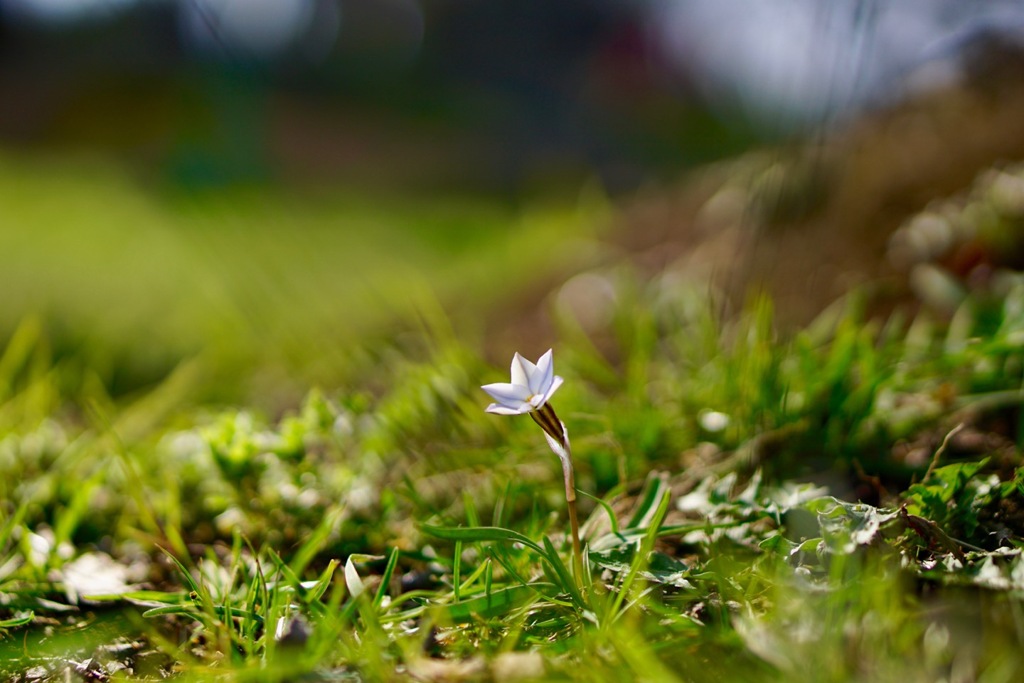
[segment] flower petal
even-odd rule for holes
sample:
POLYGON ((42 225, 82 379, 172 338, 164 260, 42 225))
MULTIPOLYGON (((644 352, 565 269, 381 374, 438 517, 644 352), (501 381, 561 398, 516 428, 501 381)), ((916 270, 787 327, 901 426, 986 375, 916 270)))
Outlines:
POLYGON ((553 376, 553 351, 550 349, 540 357, 536 366, 536 372, 529 376, 529 386, 532 394, 545 394, 549 388, 551 384, 553 376))
POLYGON ((517 406, 530 398, 530 392, 528 387, 524 385, 501 383, 493 383, 480 387, 502 405, 519 407, 517 406))
POLYGON ((495 403, 490 404, 485 410, 486 412, 504 415, 517 415, 527 413, 532 410, 532 406, 528 403, 523 402, 518 408, 495 403))
POLYGON ((559 376, 553 376, 552 380, 546 391, 543 394, 539 395, 539 401, 534 403, 538 408, 548 402, 553 395, 563 383, 563 378, 559 376))
MULTIPOLYGON (((511 383, 515 385, 520 385, 527 389, 530 385, 529 378, 536 372, 537 368, 533 363, 523 357, 517 352, 515 354, 511 364, 511 383)), ((528 393, 537 393, 532 391, 528 393)))

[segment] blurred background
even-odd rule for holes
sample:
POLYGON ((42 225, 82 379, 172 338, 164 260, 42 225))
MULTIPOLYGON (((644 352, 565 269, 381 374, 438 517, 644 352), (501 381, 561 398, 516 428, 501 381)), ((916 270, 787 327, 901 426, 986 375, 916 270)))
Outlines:
MULTIPOLYGON (((38 328, 57 358, 76 358, 115 394, 146 386, 187 358, 200 358, 214 376, 250 377, 254 388, 341 380, 355 368, 353 346, 402 327, 412 334, 449 327, 506 351, 528 338, 541 351, 550 332, 534 315, 569 278, 626 255, 643 266, 723 273, 738 291, 783 272, 790 280, 776 289, 804 316, 826 302, 806 296, 809 282, 822 298, 838 295, 854 274, 879 269, 891 232, 934 198, 964 188, 985 167, 1024 156, 1020 77, 1024 70, 1024 4, 1016 0, 965 3, 949 0, 389 0, 0 0, 0 338, 38 328), (827 270, 818 280, 790 277, 802 262, 827 270)), ((600 280, 578 280, 561 300, 594 299, 600 280)))

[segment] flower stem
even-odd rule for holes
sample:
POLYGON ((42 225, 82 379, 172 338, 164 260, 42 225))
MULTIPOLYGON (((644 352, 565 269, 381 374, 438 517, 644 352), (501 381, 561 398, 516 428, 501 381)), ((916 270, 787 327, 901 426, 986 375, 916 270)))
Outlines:
POLYGON ((566 457, 561 459, 563 467, 563 473, 565 485, 565 494, 569 516, 571 538, 573 547, 573 553, 574 573, 577 578, 577 583, 582 585, 583 579, 583 567, 578 518, 573 465, 571 459, 571 453, 569 449, 568 438, 564 442, 566 449, 566 457))
POLYGON ((584 579, 583 564, 580 539, 579 538, 579 526, 578 522, 576 501, 574 497, 573 499, 567 501, 569 516, 571 534, 573 547, 574 573, 577 579, 578 586, 583 586, 584 579))
POLYGON ((544 404, 536 411, 529 413, 536 423, 543 429, 548 438, 549 444, 562 463, 565 488, 565 496, 569 513, 570 533, 573 549, 573 570, 579 587, 583 586, 584 576, 582 555, 577 512, 575 483, 570 444, 565 426, 558 418, 550 404, 544 404))

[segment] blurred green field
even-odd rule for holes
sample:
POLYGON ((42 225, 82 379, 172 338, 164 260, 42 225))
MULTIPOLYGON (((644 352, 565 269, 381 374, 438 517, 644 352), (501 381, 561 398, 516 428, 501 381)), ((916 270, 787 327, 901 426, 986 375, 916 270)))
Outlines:
POLYGON ((91 369, 117 393, 155 381, 184 359, 198 359, 229 394, 256 374, 274 378, 293 402, 295 386, 337 383, 351 371, 353 348, 427 325, 456 325, 468 335, 479 335, 486 319, 525 286, 579 266, 588 258, 586 243, 601 227, 606 208, 597 194, 561 205, 512 206, 474 197, 371 197, 364 193, 286 190, 267 185, 191 194, 144 181, 109 163, 85 157, 74 161, 7 155, 0 160, 0 251, 4 256, 0 326, 8 335, 25 320, 37 320, 57 356, 88 356, 91 369))

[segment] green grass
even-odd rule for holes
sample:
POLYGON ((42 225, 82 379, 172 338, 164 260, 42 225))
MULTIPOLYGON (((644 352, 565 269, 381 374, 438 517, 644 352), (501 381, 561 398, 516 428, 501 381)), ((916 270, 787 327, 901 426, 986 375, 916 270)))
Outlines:
POLYGON ((55 356, 85 360, 104 385, 121 394, 155 382, 185 358, 196 358, 225 390, 220 398, 249 399, 276 384, 282 401, 294 403, 309 384, 346 381, 360 364, 358 347, 375 338, 414 337, 426 326, 451 324, 439 314, 441 303, 460 312, 459 323, 472 332, 494 308, 534 282, 584 263, 605 209, 599 196, 585 195, 577 202, 516 208, 472 198, 444 197, 396 199, 254 187, 194 196, 146 185, 97 160, 43 161, 0 156, 0 181, 6 189, 0 201, 0 252, 5 255, 0 325, 8 334, 28 318, 42 321, 55 356))
POLYGON ((500 380, 507 370, 485 362, 472 321, 442 313, 441 302, 462 302, 468 319, 559 268, 559 248, 596 231, 593 215, 536 209, 516 216, 491 208, 381 207, 322 197, 301 205, 282 195, 184 200, 142 192, 108 172, 42 171, 10 160, 0 173, 23 185, 6 207, 21 225, 44 231, 37 241, 13 231, 0 236, 20 263, 7 277, 19 294, 1 307, 12 330, 0 355, 0 670, 9 677, 222 680, 629 680, 1012 681, 1024 664, 1024 469, 1020 458, 1024 284, 968 294, 950 320, 926 311, 874 319, 856 292, 791 337, 776 333, 771 302, 759 297, 735 318, 723 319, 709 293, 617 270, 615 307, 598 343, 571 318, 559 318, 555 368, 567 380, 553 400, 572 437, 588 558, 583 577, 572 576, 559 466, 530 419, 486 415, 480 384, 500 380), (37 199, 60 188, 77 211, 58 210, 37 199), (274 392, 279 377, 304 388, 301 400, 274 392), (76 230, 76 215, 92 230, 86 242, 76 230))

